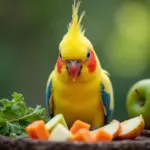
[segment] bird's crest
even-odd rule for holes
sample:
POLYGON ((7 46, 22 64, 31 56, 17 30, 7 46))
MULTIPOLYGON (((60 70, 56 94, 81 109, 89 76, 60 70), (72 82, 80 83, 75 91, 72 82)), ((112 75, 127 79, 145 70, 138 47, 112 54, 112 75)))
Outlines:
POLYGON ((78 34, 79 33, 84 34, 85 30, 84 31, 82 24, 81 26, 81 21, 82 21, 84 14, 85 16, 85 11, 82 12, 80 16, 78 15, 79 11, 80 4, 81 2, 80 1, 76 2, 76 0, 74 0, 74 4, 72 6, 72 21, 69 25, 68 30, 68 34, 78 34))
POLYGON ((85 28, 84 30, 82 24, 81 26, 81 21, 82 21, 84 14, 85 16, 85 11, 82 12, 80 16, 79 13, 79 9, 81 1, 80 3, 80 1, 76 2, 76 0, 74 0, 74 2, 72 6, 72 20, 69 24, 67 33, 64 35, 62 40, 59 45, 59 49, 61 50, 65 49, 69 49, 70 53, 73 53, 70 51, 74 51, 74 49, 86 49, 88 47, 89 49, 93 49, 93 47, 91 43, 88 39, 84 34, 85 32, 85 28), (74 48, 77 47, 79 48, 74 48))

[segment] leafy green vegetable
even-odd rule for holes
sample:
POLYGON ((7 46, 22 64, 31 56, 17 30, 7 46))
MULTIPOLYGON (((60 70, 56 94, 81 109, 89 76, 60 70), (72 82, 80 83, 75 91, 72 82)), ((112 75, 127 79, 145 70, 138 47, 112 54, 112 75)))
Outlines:
POLYGON ((25 130, 26 126, 36 120, 42 120, 46 122, 47 122, 46 109, 41 107, 40 105, 37 105, 36 108, 28 107, 27 106, 24 100, 24 99, 23 95, 18 93, 14 92, 12 96, 12 100, 4 99, 0 100, 0 134, 2 135, 14 137, 27 137, 27 134, 25 130))

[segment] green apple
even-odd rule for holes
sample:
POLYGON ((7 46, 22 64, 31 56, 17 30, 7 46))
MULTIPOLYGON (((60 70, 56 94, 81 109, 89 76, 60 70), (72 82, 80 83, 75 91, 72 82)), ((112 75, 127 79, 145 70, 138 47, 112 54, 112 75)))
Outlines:
POLYGON ((150 129, 150 79, 144 79, 142 80, 141 80, 137 82, 129 89, 126 100, 126 106, 127 112, 130 118, 131 117, 135 117, 141 115, 143 116, 145 123, 145 127, 146 129, 150 129))
POLYGON ((49 138, 50 141, 67 141, 72 140, 73 136, 71 132, 61 124, 58 124, 52 131, 49 138))
POLYGON ((50 121, 46 123, 46 127, 49 132, 51 132, 58 124, 62 124, 64 127, 68 129, 68 127, 63 115, 61 114, 59 114, 57 115, 50 120, 50 121))

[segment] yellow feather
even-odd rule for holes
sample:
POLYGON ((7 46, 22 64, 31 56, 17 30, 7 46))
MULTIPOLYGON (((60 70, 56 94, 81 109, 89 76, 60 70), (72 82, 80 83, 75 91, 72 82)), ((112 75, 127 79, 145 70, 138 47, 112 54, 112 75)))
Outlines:
POLYGON ((102 104, 100 100, 100 90, 99 92, 100 86, 100 78, 99 76, 95 77, 95 80, 91 80, 86 82, 65 82, 60 79, 55 72, 53 80, 53 96, 55 100, 55 105, 56 105, 54 113, 55 115, 60 113, 64 113, 63 114, 67 123, 70 128, 74 122, 78 119, 88 123, 92 125, 94 127, 99 127, 103 125, 104 123, 104 115, 103 108, 102 104))
POLYGON ((82 2, 78 1, 77 4, 75 0, 74 1, 74 3, 72 7, 72 21, 69 26, 68 31, 69 34, 74 34, 72 35, 77 34, 84 34, 83 26, 81 26, 81 22, 84 15, 85 15, 85 11, 82 12, 80 17, 79 15, 78 17, 78 15, 80 4, 82 2))
POLYGON ((85 14, 85 11, 82 12, 80 16, 79 13, 80 2, 81 3, 79 0, 78 2, 74 1, 74 4, 72 6, 72 20, 69 24, 68 30, 66 34, 64 36, 62 40, 59 45, 59 48, 61 52, 64 59, 76 59, 74 58, 84 59, 88 50, 93 50, 93 47, 91 43, 85 35, 84 36, 85 30, 81 24, 83 18, 85 14))
POLYGON ((113 101, 113 92, 112 88, 111 83, 108 76, 108 71, 102 70, 101 65, 97 56, 94 50, 91 42, 86 38, 84 34, 85 30, 81 24, 85 12, 82 12, 80 16, 78 15, 79 11, 80 2, 74 1, 72 8, 72 20, 69 25, 67 33, 64 36, 59 45, 59 49, 61 53, 63 60, 70 60, 77 59, 82 61, 82 67, 81 74, 77 77, 74 83, 67 70, 65 64, 61 69, 61 74, 57 72, 57 64, 50 78, 53 76, 53 81, 52 96, 54 100, 55 109, 54 111, 54 115, 61 113, 62 112, 69 127, 78 119, 90 124, 96 128, 104 125, 104 113, 105 109, 103 109, 102 100, 100 96, 100 83, 103 83, 106 87, 107 92, 111 93, 111 106, 112 110, 114 106, 113 101), (89 73, 86 60, 87 53, 89 50, 93 51, 96 57, 97 65, 95 72, 89 73))

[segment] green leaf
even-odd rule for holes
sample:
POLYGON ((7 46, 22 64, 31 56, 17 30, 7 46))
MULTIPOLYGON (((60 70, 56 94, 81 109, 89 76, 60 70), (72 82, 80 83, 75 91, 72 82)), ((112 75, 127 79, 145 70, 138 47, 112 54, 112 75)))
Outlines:
POLYGON ((23 103, 24 99, 23 95, 15 92, 12 94, 12 99, 13 97, 12 101, 13 103, 20 102, 22 101, 23 103))
POLYGON ((22 131, 21 127, 19 123, 8 123, 10 131, 10 133, 16 133, 17 135, 21 133, 22 131))
POLYGON ((1 101, 0 99, 0 103, 4 108, 10 105, 11 104, 10 101, 6 99, 2 99, 1 101))
POLYGON ((33 109, 31 113, 31 109, 30 108, 30 113, 31 115, 26 118, 26 121, 29 122, 33 122, 35 120, 41 120, 41 119, 45 121, 46 121, 46 109, 41 107, 42 106, 37 105, 34 111, 33 109))
POLYGON ((18 117, 24 116, 26 113, 26 108, 27 110, 25 103, 23 102, 18 102, 14 104, 12 108, 14 112, 15 110, 16 112, 18 117))
POLYGON ((11 120, 15 118, 18 118, 24 115, 25 115, 26 109, 26 107, 23 96, 21 95, 23 94, 20 94, 14 93, 12 96, 13 99, 10 101, 6 99, 4 99, 0 100, 0 104, 4 105, 3 106, 3 109, 1 106, 1 113, 3 110, 3 115, 4 115, 6 119, 11 120))
POLYGON ((33 112, 35 110, 31 107, 28 107, 26 111, 26 114, 29 114, 33 112))
POLYGON ((27 138, 28 136, 29 135, 25 132, 23 132, 18 136, 16 137, 19 138, 27 138))
POLYGON ((12 119, 16 118, 17 114, 13 109, 12 106, 9 106, 3 110, 4 117, 8 120, 12 120, 12 119))
POLYGON ((46 110, 46 109, 41 107, 40 105, 36 106, 36 108, 28 107, 27 106, 24 100, 24 99, 23 95, 15 92, 12 95, 12 100, 4 99, 0 100, 0 134, 8 136, 22 138, 22 137, 26 137, 28 136, 25 130, 26 126, 34 121, 38 120, 42 120, 47 121, 46 110))
POLYGON ((0 117, 0 126, 6 124, 7 122, 7 120, 3 118, 0 117))
POLYGON ((6 124, 2 129, 2 133, 5 135, 9 135, 10 131, 9 133, 10 129, 10 127, 8 123, 6 123, 6 124))

